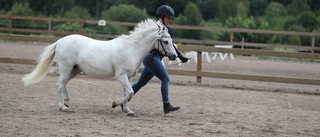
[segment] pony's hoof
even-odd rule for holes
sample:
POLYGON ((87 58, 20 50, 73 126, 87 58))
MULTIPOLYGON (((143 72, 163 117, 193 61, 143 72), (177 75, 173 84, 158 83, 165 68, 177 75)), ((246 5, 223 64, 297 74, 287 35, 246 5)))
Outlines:
POLYGON ((64 106, 58 109, 61 111, 66 112, 70 109, 68 107, 64 106))
POLYGON ((112 108, 118 107, 117 106, 117 105, 115 101, 112 103, 112 108))
POLYGON ((139 116, 134 114, 136 113, 131 113, 127 114, 127 116, 132 117, 137 117, 139 116))
POLYGON ((65 112, 69 110, 70 109, 66 106, 64 105, 60 107, 59 106, 59 110, 65 112))
POLYGON ((63 107, 62 110, 64 112, 66 112, 70 109, 67 107, 63 107))

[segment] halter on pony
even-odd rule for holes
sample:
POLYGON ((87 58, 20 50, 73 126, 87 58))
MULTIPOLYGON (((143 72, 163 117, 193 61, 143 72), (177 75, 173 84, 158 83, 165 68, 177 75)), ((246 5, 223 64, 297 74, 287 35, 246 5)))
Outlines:
MULTIPOLYGON (((168 56, 168 53, 165 49, 162 42, 162 38, 170 38, 168 36, 164 36, 160 34, 161 28, 158 24, 155 24, 159 27, 158 34, 156 36, 157 41, 158 39, 158 45, 157 43, 158 48, 156 49, 159 49, 159 46, 160 44, 165 54, 164 55, 164 56, 168 56)), ((169 42, 167 41, 163 41, 167 44, 169 42)), ((163 31, 165 28, 166 27, 163 27, 163 31)))

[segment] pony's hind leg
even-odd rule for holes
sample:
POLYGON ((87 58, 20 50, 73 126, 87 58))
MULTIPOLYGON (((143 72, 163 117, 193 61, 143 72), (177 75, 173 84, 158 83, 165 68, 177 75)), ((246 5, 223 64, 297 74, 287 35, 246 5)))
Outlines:
POLYGON ((70 100, 68 92, 66 86, 68 82, 78 74, 80 73, 80 70, 76 67, 69 67, 62 65, 59 66, 60 76, 57 85, 58 98, 58 102, 59 110, 66 111, 69 109, 69 100, 70 100))
MULTIPOLYGON (((70 75, 68 81, 68 82, 80 73, 82 71, 77 67, 79 66, 74 66, 71 72, 70 71, 70 75)), ((64 97, 64 105, 67 107, 69 107, 69 103, 70 99, 68 92, 68 91, 66 88, 64 91, 63 89, 64 97)))

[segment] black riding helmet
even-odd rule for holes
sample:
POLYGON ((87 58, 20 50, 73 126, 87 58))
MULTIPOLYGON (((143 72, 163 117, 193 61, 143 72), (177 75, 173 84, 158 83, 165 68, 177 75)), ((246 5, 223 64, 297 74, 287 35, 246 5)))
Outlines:
POLYGON ((162 18, 161 15, 164 15, 172 18, 176 18, 174 15, 175 13, 172 7, 171 7, 167 5, 163 5, 159 7, 156 12, 157 15, 162 18))

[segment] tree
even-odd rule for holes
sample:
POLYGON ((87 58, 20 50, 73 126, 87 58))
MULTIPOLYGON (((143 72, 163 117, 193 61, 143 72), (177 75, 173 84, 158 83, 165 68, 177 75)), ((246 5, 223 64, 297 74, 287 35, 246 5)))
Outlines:
POLYGON ((310 8, 308 4, 307 5, 307 0, 293 0, 288 6, 288 14, 292 15, 293 16, 297 16, 301 13, 305 11, 310 11, 310 8))
POLYGON ((196 4, 192 2, 189 2, 186 6, 184 12, 183 12, 187 19, 187 25, 200 26, 202 22, 202 16, 196 4))
POLYGON ((66 12, 64 17, 66 18, 77 19, 82 19, 86 20, 91 19, 91 16, 89 12, 88 13, 88 9, 82 7, 76 6, 74 7, 69 11, 66 12))
POLYGON ((128 2, 128 0, 76 0, 75 3, 75 5, 88 9, 88 11, 92 17, 96 17, 94 18, 99 19, 101 18, 101 13, 106 10, 113 6, 116 6, 120 4, 127 4, 128 2))
MULTIPOLYGON (((238 17, 231 17, 228 19, 227 19, 225 24, 224 27, 229 28, 238 28, 249 29, 264 30, 268 30, 269 28, 268 23, 264 18, 260 17, 255 17, 251 16, 250 18, 243 18, 240 16, 236 16, 238 17)), ((244 38, 246 42, 264 43, 271 42, 271 38, 270 35, 257 34, 249 33, 235 33, 234 36, 234 41, 242 41, 242 38, 244 38)), ((229 32, 225 32, 220 35, 219 36, 218 40, 222 40, 224 41, 229 40, 230 34, 229 32)))
POLYGON ((318 22, 317 18, 314 13, 313 13, 309 11, 304 11, 306 12, 301 13, 298 18, 298 20, 297 20, 299 24, 300 24, 306 29, 308 30, 306 31, 312 32, 312 31, 317 29, 319 27, 318 23, 319 25, 319 20, 318 22))
POLYGON ((237 9, 235 3, 237 1, 231 0, 220 0, 218 4, 219 5, 218 8, 219 18, 220 22, 226 22, 224 21, 230 17, 234 17, 236 15, 237 9))
POLYGON ((196 1, 198 6, 199 6, 200 11, 204 20, 214 19, 218 16, 217 12, 218 14, 218 4, 219 0, 198 0, 196 1))
POLYGON ((224 21, 230 17, 235 17, 239 15, 244 17, 248 17, 247 16, 249 12, 249 1, 247 0, 236 0, 238 1, 230 0, 220 0, 219 3, 219 16, 220 22, 226 22, 224 21))
POLYGON ((17 2, 19 3, 14 3, 10 10, 7 13, 7 15, 12 15, 27 16, 33 16, 33 11, 30 7, 28 2, 17 2))
MULTIPOLYGON (((15 3, 12 7, 7 13, 7 15, 11 15, 24 16, 33 16, 34 14, 32 10, 29 6, 29 3, 27 2, 22 2, 24 3, 17 2, 19 3, 15 3)), ((13 20, 12 23, 13 24, 15 28, 29 28, 33 27, 34 21, 28 20, 13 20)))
POLYGON ((284 23, 284 19, 287 15, 287 11, 285 7, 281 4, 276 2, 271 2, 267 7, 264 18, 269 22, 270 29, 275 30, 283 30, 284 23))
MULTIPOLYGON (((57 28, 59 28, 56 30, 60 31, 75 32, 79 32, 79 27, 80 29, 80 23, 74 22, 67 22, 65 23, 64 23, 58 26, 57 28)), ((95 33, 93 29, 88 27, 82 27, 81 31, 80 32, 89 33, 95 33)))
POLYGON ((129 22, 139 22, 147 18, 148 16, 144 11, 132 5, 121 4, 121 5, 116 6, 112 6, 111 8, 107 10, 102 12, 102 18, 106 20, 116 21, 129 22))
POLYGON ((320 1, 318 0, 308 0, 307 2, 310 7, 311 11, 313 11, 318 17, 320 14, 320 1))
MULTIPOLYGON (((121 5, 116 6, 112 6, 111 8, 107 10, 102 12, 102 14, 101 18, 105 20, 117 21, 128 22, 134 22, 136 23, 148 18, 148 15, 142 10, 132 5, 121 4, 121 5)), ((112 32, 118 34, 126 33, 129 30, 133 29, 133 27, 128 27, 113 25, 109 25, 103 28, 105 32, 112 32)))
POLYGON ((240 17, 246 18, 247 17, 249 12, 248 13, 249 8, 246 6, 244 2, 240 1, 237 6, 237 16, 242 16, 240 17))
POLYGON ((275 2, 279 3, 283 5, 288 5, 293 1, 291 0, 267 0, 270 2, 275 2))
MULTIPOLYGON (((178 19, 176 23, 180 24, 181 25, 200 26, 201 26, 202 20, 203 20, 200 12, 196 4, 192 2, 189 2, 186 6, 184 11, 183 14, 180 14, 178 19)), ((174 32, 177 32, 179 37, 194 39, 199 39, 201 38, 201 34, 200 36, 201 31, 189 30, 174 30, 174 32)))
MULTIPOLYGON (((168 5, 172 7, 175 11, 175 16, 179 16, 178 15, 183 12, 184 8, 188 1, 184 0, 128 0, 128 4, 132 4, 141 9, 147 12, 147 14, 153 17, 156 17, 156 11, 159 6, 164 5, 168 5)), ((195 0, 191 0, 193 1, 195 0)))
POLYGON ((12 7, 15 2, 16 4, 16 1, 14 0, 1 0, 0 3, 0 9, 6 11, 10 10, 12 7))
POLYGON ((256 17, 257 16, 263 16, 265 12, 265 10, 268 4, 267 0, 251 0, 250 3, 250 10, 251 14, 250 12, 251 15, 256 17))
POLYGON ((44 1, 34 0, 27 0, 30 1, 30 5, 35 12, 38 12, 46 16, 63 17, 66 11, 70 10, 74 5, 74 1, 76 0, 48 0, 44 1))

